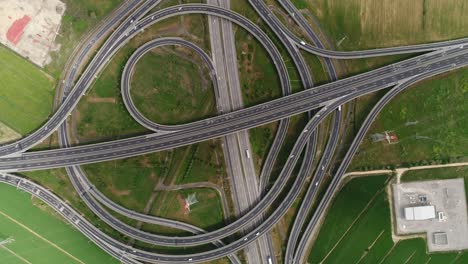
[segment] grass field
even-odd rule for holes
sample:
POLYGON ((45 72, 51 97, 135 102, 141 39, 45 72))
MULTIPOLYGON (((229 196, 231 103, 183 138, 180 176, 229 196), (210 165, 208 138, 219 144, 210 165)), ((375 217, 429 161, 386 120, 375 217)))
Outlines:
POLYGON ((442 2, 435 0, 424 0, 408 1, 402 0, 388 1, 356 0, 343 1, 337 0, 295 0, 297 6, 301 8, 309 8, 319 20, 324 28, 326 33, 334 44, 341 49, 350 50, 421 43, 448 39, 465 37, 467 34, 465 29, 468 25, 468 5, 462 0, 455 0, 448 2, 442 2))
MULTIPOLYGON (((410 89, 396 98, 382 113, 373 127, 371 133, 395 130, 401 139, 399 144, 391 146, 383 146, 379 144, 371 144, 367 137, 351 167, 355 169, 368 169, 399 165, 404 163, 441 162, 466 156, 468 143, 464 138, 466 128, 464 118, 467 107, 466 81, 468 74, 467 70, 460 71, 431 80, 410 89), (418 121, 415 126, 406 126, 404 123, 418 121)), ((356 50, 422 43, 466 37, 467 9, 466 1, 458 0, 444 2, 429 0, 407 1, 402 0, 390 1, 351 0, 347 1, 327 0, 295 0, 296 6, 306 10, 306 18, 311 14, 316 18, 337 50, 356 50)), ((415 55, 404 55, 370 59, 345 61, 347 75, 352 75, 413 56, 415 55)), ((353 133, 357 131, 362 121, 373 105, 384 94, 381 92, 359 98, 354 110, 353 133)))
POLYGON ((54 88, 55 80, 43 72, 35 66, 3 46, 0 46, 0 77, 2 81, 0 85, 0 122, 23 135, 33 131, 45 121, 52 110, 52 102, 54 94, 54 88))
MULTIPOLYGON (((0 236, 4 239, 10 237, 15 241, 0 248, 0 258, 2 263, 119 263, 92 243, 88 243, 88 239, 76 230, 62 221, 58 215, 52 215, 33 205, 29 194, 18 191, 13 187, 1 184, 0 187, 1 198, 0 221, 0 236)), ((40 207, 45 207, 45 205, 40 205, 40 207)))
POLYGON ((192 224, 207 230, 213 230, 222 227, 224 223, 223 220, 222 206, 217 192, 211 189, 203 188, 198 189, 189 189, 174 191, 164 191, 158 192, 155 201, 155 205, 151 211, 152 215, 173 219, 185 222, 192 224), (184 199, 194 192, 199 203, 197 203, 191 206, 190 214, 184 211, 184 199))
POLYGON ((214 96, 214 92, 211 84, 212 80, 206 75, 207 68, 200 59, 189 50, 180 48, 172 49, 163 49, 159 48, 143 56, 136 66, 134 75, 132 79, 132 84, 131 94, 136 106, 144 116, 153 121, 162 124, 179 124, 197 120, 211 116, 216 114, 216 110, 214 96), (163 65, 164 70, 160 69, 163 65))
POLYGON ((383 263, 387 264, 400 263, 464 263, 468 253, 448 253, 426 254, 426 241, 420 238, 416 239, 402 240, 396 243, 392 242, 391 233, 390 211, 386 193, 384 189, 388 176, 370 176, 366 177, 353 179, 345 185, 333 202, 309 256, 308 263, 383 263))
POLYGON ((97 188, 114 201, 134 210, 142 212, 155 186, 159 183, 163 183, 167 185, 180 184, 195 182, 208 181, 221 185, 223 180, 224 173, 224 159, 219 145, 214 141, 207 141, 192 146, 177 148, 171 151, 158 152, 142 156, 120 160, 106 162, 83 166, 89 178, 97 188))
MULTIPOLYGON (((81 101, 78 106, 79 114, 77 120, 77 127, 80 138, 84 140, 95 140, 99 138, 119 138, 128 135, 145 133, 146 130, 133 120, 126 110, 120 95, 120 77, 124 66, 128 58, 136 48, 148 41, 153 39, 155 35, 162 36, 180 36, 183 28, 192 33, 199 31, 192 28, 204 27, 195 25, 204 25, 205 19, 201 16, 189 15, 181 22, 180 18, 176 17, 165 20, 158 24, 149 28, 133 39, 117 53, 109 64, 98 77, 91 90, 81 101)), ((136 87, 131 88, 153 95, 151 98, 147 98, 143 106, 150 106, 156 102, 161 102, 161 98, 167 98, 167 96, 158 98, 159 94, 155 88, 162 88, 153 86, 154 82, 165 83, 164 88, 166 92, 182 94, 185 88, 181 86, 177 86, 181 81, 178 74, 172 74, 169 79, 165 72, 157 64, 145 69, 152 73, 145 76, 137 72, 137 76, 143 77, 143 79, 136 79, 141 86, 145 82, 143 89, 136 87), (149 78, 147 77, 156 71, 160 75, 149 78), (146 86, 152 90, 145 91, 146 86)), ((151 111, 150 115, 158 115, 156 112, 169 113, 167 118, 172 118, 178 113, 171 113, 174 105, 167 103, 145 108, 151 111)), ((189 69, 191 64, 187 62, 182 58, 173 58, 169 64, 174 67, 184 64, 189 69)), ((200 36, 196 35, 188 39, 204 47, 203 32, 197 32, 200 36)), ((190 109, 185 109, 185 117, 190 119, 190 109)), ((170 52, 159 53, 159 56, 172 56, 170 52)), ((196 101, 197 107, 201 107, 204 101, 196 101)), ((185 80, 190 79, 189 75, 184 74, 185 80)), ((150 58, 150 62, 155 59, 160 62, 158 58, 150 58)), ((205 79, 210 80, 209 76, 204 76, 205 79)))
POLYGON ((410 88, 406 91, 399 95, 386 106, 376 120, 362 144, 352 164, 353 169, 361 169, 365 167, 372 167, 377 168, 392 165, 428 163, 432 162, 439 163, 468 156, 468 142, 466 138, 468 127, 466 112, 468 108, 468 69, 463 69, 442 78, 430 80, 410 88), (370 138, 371 134, 389 131, 395 131, 399 139, 399 144, 388 145, 381 142, 373 143, 370 138))
POLYGON ((76 46, 84 35, 116 7, 122 1, 118 0, 99 1, 93 0, 62 0, 66 5, 65 13, 62 19, 62 23, 56 41, 60 46, 60 50, 51 53, 52 57, 52 62, 45 67, 45 70, 58 79, 63 70, 66 62, 76 46))

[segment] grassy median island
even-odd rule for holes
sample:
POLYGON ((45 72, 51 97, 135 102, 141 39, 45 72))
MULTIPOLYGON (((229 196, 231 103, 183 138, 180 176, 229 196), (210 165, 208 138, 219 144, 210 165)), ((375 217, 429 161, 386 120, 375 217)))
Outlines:
POLYGON ((0 122, 14 130, 18 133, 24 135, 33 131, 39 127, 47 118, 52 110, 52 103, 54 95, 54 88, 55 80, 32 64, 5 47, 0 46, 0 77, 2 81, 0 85, 0 122))
POLYGON ((410 88, 393 99, 382 111, 366 136, 351 166, 355 169, 378 168, 393 165, 420 165, 450 162, 468 156, 468 143, 466 139, 466 131, 468 131, 468 122, 466 113, 468 108, 468 69, 461 69, 456 72, 448 74, 442 78, 429 80, 410 88), (370 135, 394 130, 399 139, 399 143, 390 145, 382 142, 372 142, 370 135))
MULTIPOLYGON (((88 243, 88 239, 75 229, 63 222, 57 214, 53 213, 51 214, 33 205, 30 194, 17 190, 13 187, 1 183, 0 190, 2 198, 0 213, 0 239, 5 239, 10 237, 14 239, 13 243, 6 244, 4 249, 0 250, 0 258, 2 263, 115 263, 119 263, 117 261, 92 243, 88 243)), ((41 207, 48 208, 45 204, 39 203, 41 207)), ((38 203, 36 199, 33 200, 38 203)))
POLYGON ((458 252, 430 254, 426 253, 426 241, 420 238, 414 239, 402 240, 396 243, 392 241, 389 205, 387 195, 384 188, 389 177, 385 175, 356 178, 350 180, 342 189, 333 202, 327 214, 321 229, 311 251, 308 261, 310 263, 383 263, 387 264, 398 263, 452 263, 461 264, 468 259, 468 252, 458 252))
POLYGON ((214 91, 211 84, 212 80, 208 77, 207 68, 198 56, 194 54, 191 50, 184 48, 157 48, 144 55, 136 65, 131 84, 131 94, 136 106, 145 117, 155 122, 162 124, 179 124, 199 120, 216 114, 216 109, 214 95, 214 91))
MULTIPOLYGON (((174 191, 161 191, 157 193, 154 205, 150 213, 153 215, 185 222, 207 230, 214 230, 220 228, 224 225, 222 206, 219 195, 216 191, 210 188, 196 188, 194 189, 185 189, 174 191), (185 199, 194 193, 198 202, 192 205, 189 212, 185 210, 185 199)), ((145 225, 145 229, 151 230, 151 227, 145 225)))

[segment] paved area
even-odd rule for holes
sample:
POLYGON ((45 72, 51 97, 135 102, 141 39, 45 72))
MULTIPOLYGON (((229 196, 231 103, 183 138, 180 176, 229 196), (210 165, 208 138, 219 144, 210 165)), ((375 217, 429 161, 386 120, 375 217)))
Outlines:
POLYGON ((468 223, 466 197, 463 178, 457 179, 413 182, 398 184, 393 184, 392 187, 394 202, 394 213, 396 221, 396 232, 401 235, 403 234, 426 233, 429 252, 440 251, 446 251, 468 249, 468 223), (404 208, 411 207, 422 206, 425 205, 434 205, 436 214, 434 219, 420 220, 405 220, 404 208))
POLYGON ((43 0, 39 1, 21 0, 0 0, 0 43, 20 54, 39 66, 42 67, 52 61, 49 52, 58 48, 54 42, 60 27, 62 17, 65 11, 65 4, 58 0, 43 0))

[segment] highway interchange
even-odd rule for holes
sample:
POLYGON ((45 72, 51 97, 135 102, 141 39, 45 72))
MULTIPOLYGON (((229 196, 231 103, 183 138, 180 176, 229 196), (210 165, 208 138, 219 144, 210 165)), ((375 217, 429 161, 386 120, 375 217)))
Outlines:
MULTIPOLYGON (((251 243, 274 226, 286 212, 299 193, 310 173, 315 150, 314 132, 318 125, 331 113, 336 112, 329 141, 316 170, 313 182, 309 187, 306 197, 314 197, 336 146, 341 118, 341 105, 355 98, 382 89, 395 86, 373 109, 345 157, 307 227, 306 234, 311 233, 328 205, 359 144, 372 121, 383 106, 395 95, 417 81, 465 66, 468 62, 468 52, 465 39, 412 46, 353 52, 338 52, 325 50, 311 30, 308 34, 315 46, 309 45, 292 33, 275 18, 262 1, 249 1, 277 36, 289 36, 283 42, 297 66, 305 88, 312 87, 312 79, 298 51, 299 48, 327 58, 356 58, 428 51, 432 52, 372 71, 290 95, 289 77, 281 55, 271 40, 258 26, 236 13, 219 7, 200 4, 183 5, 166 8, 143 16, 161 1, 131 1, 102 27, 99 36, 115 27, 123 17, 127 17, 105 42, 89 64, 71 91, 73 81, 77 75, 78 66, 97 39, 92 38, 83 51, 76 57, 68 77, 64 79, 64 100, 52 117, 37 131, 17 142, 0 147, 0 172, 12 172, 65 167, 82 198, 98 216, 119 231, 131 237, 157 245, 176 246, 190 246, 214 242, 219 248, 204 252, 187 255, 171 255, 154 253, 132 248, 107 236, 82 219, 76 223, 77 214, 71 209, 64 210, 74 217, 62 215, 92 240, 112 255, 131 263, 137 260, 153 262, 172 262, 179 263, 207 261, 229 255, 232 263, 238 263, 234 253, 251 243), (153 123, 140 114, 131 102, 129 81, 138 57, 157 45, 184 45, 193 49, 203 58, 210 71, 216 88, 216 72, 207 54, 190 42, 174 38, 156 39, 137 50, 129 61, 122 77, 122 93, 127 92, 125 103, 134 118, 156 133, 147 135, 96 144, 71 147, 67 139, 66 119, 97 75, 116 52, 131 38, 152 24, 172 16, 192 13, 201 13, 226 19, 246 29, 262 44, 269 54, 277 70, 285 96, 269 102, 185 125, 165 126, 153 123), (164 219, 144 216, 115 205, 91 186, 78 165, 134 156, 191 144, 279 120, 315 109, 311 119, 299 137, 278 179, 258 203, 241 217, 221 229, 205 233, 195 227, 164 219), (95 199, 114 210, 144 221, 190 230, 196 235, 184 237, 172 237, 146 233, 122 223, 103 209, 95 199), (309 141, 305 157, 299 173, 285 198, 263 222, 228 245, 221 244, 221 239, 237 232, 263 214, 283 190, 301 154, 309 141), (24 152, 40 142, 60 126, 61 143, 64 148, 44 151, 24 152)), ((12 175, 1 174, 1 179, 8 183, 24 187, 56 209, 68 208, 65 203, 44 190, 37 192, 41 187, 12 175)), ((310 236, 303 236, 295 251, 294 245, 288 245, 289 252, 285 257, 292 263, 301 263, 310 236)), ((277 153, 272 146, 261 180, 269 175, 277 153)), ((298 24, 305 26, 304 21, 288 1, 279 1, 293 16, 298 24)), ((332 62, 325 60, 331 81, 337 78, 332 62)), ((273 146, 281 145, 284 130, 279 130, 273 146)), ((311 200, 300 207, 305 215, 311 204, 311 200)), ((302 227, 304 215, 296 219, 302 227)), ((296 232, 295 237, 291 243, 295 244, 298 238, 296 232)))

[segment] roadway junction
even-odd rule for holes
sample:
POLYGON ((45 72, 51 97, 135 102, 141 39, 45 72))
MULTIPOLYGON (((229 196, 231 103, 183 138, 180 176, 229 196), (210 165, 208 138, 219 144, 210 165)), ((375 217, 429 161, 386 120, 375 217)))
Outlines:
MULTIPOLYGON (((299 38, 287 28, 275 17, 262 0, 248 1, 272 31, 278 36, 297 68, 304 90, 291 95, 290 79, 282 56, 272 40, 254 23, 239 14, 218 6, 203 4, 191 4, 172 6, 150 13, 162 1, 158 0, 139 1, 131 0, 123 3, 93 31, 84 39, 68 62, 61 86, 62 93, 61 102, 54 113, 41 128, 20 140, 0 147, 0 182, 16 186, 31 193, 47 203, 87 237, 111 255, 125 263, 195 263, 204 262, 227 256, 232 263, 241 263, 235 254, 272 229, 289 209, 305 185, 306 179, 314 169, 317 126, 329 116, 333 115, 330 136, 323 153, 316 165, 315 172, 295 220, 284 258, 286 263, 303 263, 312 233, 316 229, 360 143, 378 113, 397 94, 419 81, 466 66, 468 62, 468 39, 462 39, 410 46, 347 52, 327 50, 304 18, 289 0, 278 0, 304 32, 308 40, 299 38), (179 38, 157 38, 139 47, 128 61, 123 72, 121 87, 125 106, 134 119, 154 133, 124 139, 71 147, 66 120, 95 79, 117 51, 132 38, 150 26, 170 17, 187 14, 201 14, 213 16, 233 23, 249 32, 266 50, 277 71, 284 96, 278 99, 191 123, 172 126, 157 124, 144 117, 133 104, 130 94, 130 81, 135 65, 144 54, 153 48, 165 45, 180 45, 190 48, 200 57, 210 71, 218 101, 218 80, 216 70, 210 57, 201 48, 190 42, 179 38), (260 176, 261 186, 265 187, 287 130, 289 116, 309 112, 310 119, 295 143, 279 176, 260 201, 242 216, 221 228, 209 232, 185 223, 138 213, 118 205, 99 192, 88 180, 80 165, 125 158, 183 146, 241 131, 276 121, 281 122, 260 176), (81 198, 96 215, 113 228, 132 238, 159 246, 184 247, 213 243, 217 248, 203 252, 174 255, 151 252, 132 247, 110 237, 95 227, 58 197, 39 185, 11 173, 15 172, 48 169, 64 167, 81 198), (301 229, 336 149, 342 120, 341 106, 359 97, 386 88, 392 88, 371 110, 338 168, 300 238, 301 229), (408 53, 422 53, 422 55, 341 80, 337 80, 336 60, 383 56, 408 53), (159 235, 142 231, 124 223, 108 212, 104 207, 129 218, 188 231, 194 235, 180 237, 159 235), (333 82, 314 87, 311 74, 299 50, 303 50, 324 58, 324 66, 333 82), (61 149, 26 152, 58 129, 61 149), (285 189, 299 160, 301 161, 299 172, 289 188, 285 189), (82 72, 78 70, 87 63, 86 59, 99 44, 103 43, 82 72), (258 223, 240 236, 231 237, 253 222, 258 223), (276 200, 281 193, 287 193, 280 201, 276 200), (263 222, 254 221, 263 215, 263 222)), ((275 262, 274 256, 270 256, 264 263, 275 262)))

